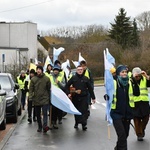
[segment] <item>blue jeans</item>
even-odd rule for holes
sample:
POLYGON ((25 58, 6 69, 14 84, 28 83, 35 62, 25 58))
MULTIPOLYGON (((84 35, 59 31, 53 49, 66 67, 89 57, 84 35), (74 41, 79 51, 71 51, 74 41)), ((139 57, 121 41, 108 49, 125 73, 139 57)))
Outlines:
POLYGON ((36 114, 37 118, 38 126, 41 130, 42 126, 44 129, 47 125, 48 118, 48 114, 47 113, 49 104, 46 105, 36 106, 35 105, 36 114), (43 123, 42 125, 41 116, 41 111, 42 109, 43 117, 43 123))

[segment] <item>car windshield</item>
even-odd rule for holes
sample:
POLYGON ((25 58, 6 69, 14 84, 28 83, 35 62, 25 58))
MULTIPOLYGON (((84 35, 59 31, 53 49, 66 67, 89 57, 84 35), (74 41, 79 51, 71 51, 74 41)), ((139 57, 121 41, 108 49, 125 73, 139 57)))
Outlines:
POLYGON ((0 84, 2 89, 11 89, 11 84, 9 78, 6 76, 0 76, 0 84))

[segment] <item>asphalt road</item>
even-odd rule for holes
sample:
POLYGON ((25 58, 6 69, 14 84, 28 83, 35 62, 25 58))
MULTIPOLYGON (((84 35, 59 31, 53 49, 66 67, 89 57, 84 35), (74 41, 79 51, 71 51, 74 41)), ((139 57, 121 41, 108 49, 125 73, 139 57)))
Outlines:
MULTIPOLYGON (((103 96, 105 92, 105 90, 103 86, 99 87, 95 87, 95 92, 97 100, 96 104, 92 105, 91 110, 91 115, 88 120, 87 131, 82 131, 82 129, 80 125, 78 130, 74 129, 74 116, 69 114, 67 114, 63 120, 63 124, 59 125, 59 129, 58 130, 54 129, 49 131, 45 134, 46 133, 39 133, 35 130, 37 130, 37 123, 35 122, 31 123, 33 124, 28 124, 26 114, 25 116, 22 120, 17 126, 13 132, 3 148, 1 149, 6 150, 113 150, 116 142, 116 134, 112 125, 108 127, 106 122, 105 119, 105 102, 103 98, 103 96)), ((137 141, 135 135, 134 130, 131 126, 130 133, 128 140, 128 150, 150 150, 150 125, 148 124, 146 131, 146 135, 144 141, 142 142, 137 141)))

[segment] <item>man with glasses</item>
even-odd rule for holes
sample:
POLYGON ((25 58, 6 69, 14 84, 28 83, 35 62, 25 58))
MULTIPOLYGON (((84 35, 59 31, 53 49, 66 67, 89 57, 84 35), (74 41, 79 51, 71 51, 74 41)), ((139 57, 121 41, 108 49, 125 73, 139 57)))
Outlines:
POLYGON ((90 83, 90 81, 88 77, 84 76, 84 71, 82 66, 80 64, 77 68, 76 73, 75 75, 71 77, 66 86, 66 92, 69 98, 73 100, 72 101, 74 105, 78 110, 78 111, 82 113, 82 115, 75 115, 75 123, 74 128, 77 129, 78 129, 78 124, 82 124, 82 130, 87 130, 86 124, 87 126, 88 110, 88 100, 87 102, 88 96, 88 92, 89 92, 92 99, 92 102, 95 103, 95 95, 92 87, 90 83), (71 95, 70 87, 71 85, 74 89, 74 93, 72 94, 71 95))
POLYGON ((143 137, 145 136, 145 132, 146 126, 149 120, 149 104, 148 91, 147 87, 150 87, 150 76, 148 76, 146 72, 141 70, 139 67, 135 67, 134 69, 133 67, 131 79, 133 90, 133 98, 135 105, 134 110, 133 108, 134 121, 135 131, 137 136, 137 140, 139 141, 143 141, 143 137))

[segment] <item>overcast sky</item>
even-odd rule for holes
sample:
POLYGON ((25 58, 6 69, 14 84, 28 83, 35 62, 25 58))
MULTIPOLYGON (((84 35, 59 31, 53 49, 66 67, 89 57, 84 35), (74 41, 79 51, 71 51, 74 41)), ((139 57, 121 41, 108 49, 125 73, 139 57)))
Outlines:
POLYGON ((110 24, 118 13, 120 8, 124 8, 127 12, 127 16, 129 16, 132 18, 146 11, 150 11, 150 1, 148 0, 0 0, 0 21, 13 22, 18 22, 31 21, 35 23, 37 23, 38 30, 41 30, 46 31, 51 28, 69 26, 92 25, 92 24, 103 25, 108 28, 110 24))

